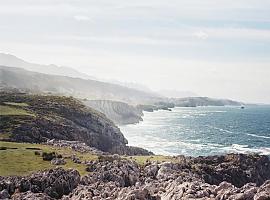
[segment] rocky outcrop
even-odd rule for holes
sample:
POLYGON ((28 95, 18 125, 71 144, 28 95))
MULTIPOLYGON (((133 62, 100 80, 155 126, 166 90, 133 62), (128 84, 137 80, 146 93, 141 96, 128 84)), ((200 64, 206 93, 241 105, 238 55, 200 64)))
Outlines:
POLYGON ((62 200, 76 199, 85 200, 90 199, 97 200, 101 199, 112 200, 128 200, 132 199, 145 200, 176 200, 180 199, 187 200, 195 199, 202 200, 268 200, 270 197, 270 189, 269 168, 270 162, 269 158, 265 156, 249 155, 239 155, 231 154, 226 156, 204 157, 197 158, 183 157, 176 157, 173 162, 150 162, 142 166, 131 160, 124 159, 117 155, 101 155, 97 161, 87 161, 87 167, 88 175, 80 178, 78 172, 73 170, 64 170, 60 168, 36 173, 27 177, 4 177, 0 178, 0 195, 15 199, 56 199, 62 198, 62 200), (217 172, 222 171, 223 178, 232 176, 231 170, 227 168, 235 169, 239 174, 234 174, 234 179, 223 180, 221 179, 215 179, 217 184, 207 182, 206 176, 220 176, 217 172), (248 168, 252 171, 250 179, 243 179, 243 175, 248 172, 248 168), (205 163, 209 163, 209 169, 202 167, 205 163), (242 185, 237 187, 234 183, 242 185), (255 163, 250 162, 252 158, 255 163))
POLYGON ((99 111, 104 114, 110 119, 117 124, 123 125, 124 124, 131 124, 138 123, 143 120, 142 119, 143 114, 142 110, 123 102, 107 100, 90 100, 86 101, 83 101, 84 104, 94 109, 99 111))
POLYGON ((62 158, 55 158, 51 160, 51 164, 56 165, 65 165, 66 163, 66 161, 62 158))
POLYGON ((54 139, 50 140, 48 140, 43 144, 59 148, 68 148, 81 153, 90 153, 94 155, 99 155, 106 154, 106 153, 95 148, 90 146, 86 145, 86 143, 78 141, 59 140, 54 139))
POLYGON ((12 200, 54 200, 54 198, 52 198, 48 195, 45 193, 34 193, 29 191, 27 192, 21 193, 17 193, 12 196, 12 200))
MULTIPOLYGON (((174 163, 169 162, 161 163, 149 163, 145 166, 140 166, 132 161, 122 160, 118 157, 104 157, 98 161, 92 161, 88 163, 88 170, 92 173, 81 179, 81 185, 74 190, 70 195, 63 197, 63 199, 117 199, 121 200, 126 199, 155 200, 200 199, 200 200, 207 199, 217 200, 226 199, 234 200, 239 199, 247 200, 260 199, 269 199, 269 189, 270 183, 267 176, 261 178, 259 174, 264 174, 269 173, 268 168, 262 167, 270 164, 269 158, 267 161, 265 156, 255 156, 255 159, 263 160, 254 171, 255 176, 259 176, 264 184, 248 182, 251 180, 242 180, 242 176, 246 170, 242 168, 238 161, 239 159, 247 164, 249 160, 253 155, 248 156, 240 155, 229 155, 225 158, 229 161, 231 168, 235 168, 240 173, 234 177, 239 182, 243 181, 240 188, 232 183, 220 180, 217 184, 211 184, 206 182, 204 178, 207 173, 206 171, 193 170, 205 163, 204 158, 197 159, 181 157, 174 163)), ((227 165, 221 165, 225 161, 217 155, 216 160, 221 166, 215 170, 223 169, 223 177, 230 176, 231 171, 226 171, 227 165)), ((250 163, 246 167, 252 170, 254 165, 250 163)), ((205 157, 205 161, 210 160, 210 157, 205 157)))
MULTIPOLYGON (((137 151, 129 151, 130 147, 127 147, 127 141, 118 127, 103 114, 90 108, 88 108, 77 100, 71 97, 51 96, 31 95, 16 93, 6 93, 2 92, 0 95, 0 104, 5 105, 5 102, 24 103, 29 105, 19 109, 23 109, 32 115, 1 115, 0 129, 4 132, 10 134, 10 141, 38 143, 45 142, 49 139, 79 141, 83 142, 89 146, 93 147, 105 152, 132 155, 137 151)), ((17 108, 14 104, 13 107, 17 108)), ((139 151, 141 154, 143 151, 139 151)))
POLYGON ((254 196, 254 200, 269 200, 270 198, 270 180, 269 180, 265 182, 257 191, 256 195, 254 196))
POLYGON ((145 105, 140 104, 136 106, 137 109, 148 112, 153 112, 158 110, 162 110, 173 111, 170 109, 175 107, 174 103, 158 102, 156 103, 145 105))
POLYGON ((208 183, 213 184, 218 184, 223 181, 229 182, 238 187, 242 187, 245 184, 250 182, 255 183, 259 185, 263 184, 265 180, 270 179, 270 166, 269 157, 265 156, 254 155, 238 154, 229 154, 222 156, 218 156, 200 157, 187 160, 187 163, 192 166, 195 173, 200 174, 204 180, 208 183))
POLYGON ((34 195, 30 193, 35 193, 37 195, 36 193, 42 193, 46 194, 45 196, 41 195, 44 200, 46 196, 50 196, 51 198, 58 199, 65 195, 69 194, 74 188, 76 188, 80 181, 80 175, 78 171, 72 169, 68 170, 65 170, 61 168, 57 168, 49 170, 38 172, 26 177, 9 177, 0 179, 0 191, 8 191, 8 193, 11 197, 15 193, 24 193, 22 194, 16 194, 12 197, 15 199, 19 199, 20 195, 23 197, 34 196, 34 195))

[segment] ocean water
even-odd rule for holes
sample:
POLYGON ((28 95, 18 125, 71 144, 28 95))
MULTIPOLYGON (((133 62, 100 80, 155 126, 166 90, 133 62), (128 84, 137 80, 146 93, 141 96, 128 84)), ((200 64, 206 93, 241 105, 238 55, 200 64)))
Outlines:
POLYGON ((156 154, 167 155, 182 155, 195 156, 216 155, 233 152, 244 153, 254 152, 265 155, 270 155, 270 106, 247 106, 244 110, 239 107, 207 107, 185 108, 175 108, 171 111, 156 111, 152 113, 148 112, 144 112, 144 121, 134 125, 119 126, 121 130, 132 146, 138 146, 150 150, 156 154))

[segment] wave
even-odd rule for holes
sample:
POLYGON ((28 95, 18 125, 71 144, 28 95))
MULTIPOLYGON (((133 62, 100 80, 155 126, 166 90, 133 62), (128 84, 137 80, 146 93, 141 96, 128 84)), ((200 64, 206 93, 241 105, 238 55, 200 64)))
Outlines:
POLYGON ((270 136, 264 136, 253 134, 248 134, 250 133, 246 134, 247 135, 259 138, 270 139, 270 136))
POLYGON ((219 131, 228 133, 233 134, 233 132, 229 130, 216 127, 207 125, 207 127, 217 130, 219 130, 219 131))
POLYGON ((243 154, 252 153, 257 153, 261 155, 270 155, 270 147, 251 148, 250 149, 248 145, 233 144, 230 146, 225 147, 221 148, 226 152, 224 153, 245 153, 243 154))

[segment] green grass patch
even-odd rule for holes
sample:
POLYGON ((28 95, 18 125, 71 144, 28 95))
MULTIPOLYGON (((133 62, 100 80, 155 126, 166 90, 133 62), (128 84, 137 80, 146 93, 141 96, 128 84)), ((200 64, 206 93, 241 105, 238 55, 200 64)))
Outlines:
POLYGON ((4 104, 14 106, 26 107, 29 106, 27 103, 23 103, 9 102, 4 102, 4 104))
POLYGON ((0 131, 0 140, 7 139, 9 139, 11 135, 10 133, 1 133, 0 131))
MULTIPOLYGON (((81 164, 76 164, 69 158, 71 155, 75 155, 80 158, 81 161, 97 160, 98 156, 87 153, 80 153, 73 150, 69 148, 60 148, 47 145, 38 144, 22 143, 8 142, 0 141, 0 147, 7 147, 7 150, 0 150, 0 176, 26 175, 28 175, 32 173, 40 170, 49 169, 57 167, 57 166, 51 164, 50 161, 44 161, 41 155, 34 155, 36 150, 26 149, 29 148, 37 148, 41 149, 39 153, 46 152, 55 152, 62 155, 67 163, 60 166, 66 169, 70 168, 77 169, 82 176, 88 174, 85 170, 87 165, 81 164), (11 149, 16 148, 18 149, 11 149)), ((133 160, 140 165, 146 165, 147 161, 168 162, 177 162, 174 158, 167 156, 153 155, 155 156, 125 156, 121 158, 133 160)))
MULTIPOLYGON (((93 160, 97 159, 97 155, 92 155, 88 153, 79 153, 72 150, 68 148, 56 148, 51 146, 38 144, 21 143, 7 142, 0 141, 0 147, 17 148, 19 149, 14 149, 0 150, 0 176, 26 175, 30 174, 36 171, 41 170, 53 168, 58 167, 51 164, 50 161, 43 161, 42 156, 34 154, 35 150, 27 149, 25 148, 39 148, 42 150, 39 152, 55 152, 59 154, 63 155, 63 157, 68 157, 72 155, 75 155, 81 159, 82 161, 87 160, 93 160)), ((77 164, 73 162, 70 158, 65 158, 66 161, 66 165, 61 165, 64 169, 73 168, 78 170, 82 176, 87 174, 88 172, 85 171, 86 165, 82 164, 77 164)))
POLYGON ((10 106, 6 106, 0 105, 0 116, 9 115, 24 115, 35 116, 35 115, 23 109, 10 106))

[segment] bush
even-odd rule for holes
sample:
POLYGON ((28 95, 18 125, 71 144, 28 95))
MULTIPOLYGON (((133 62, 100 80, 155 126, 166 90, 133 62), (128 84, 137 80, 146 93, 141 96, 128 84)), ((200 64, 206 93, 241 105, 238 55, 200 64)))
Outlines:
POLYGON ((54 152, 46 153, 48 152, 43 152, 42 155, 44 161, 50 161, 55 158, 56 158, 56 153, 54 152))

